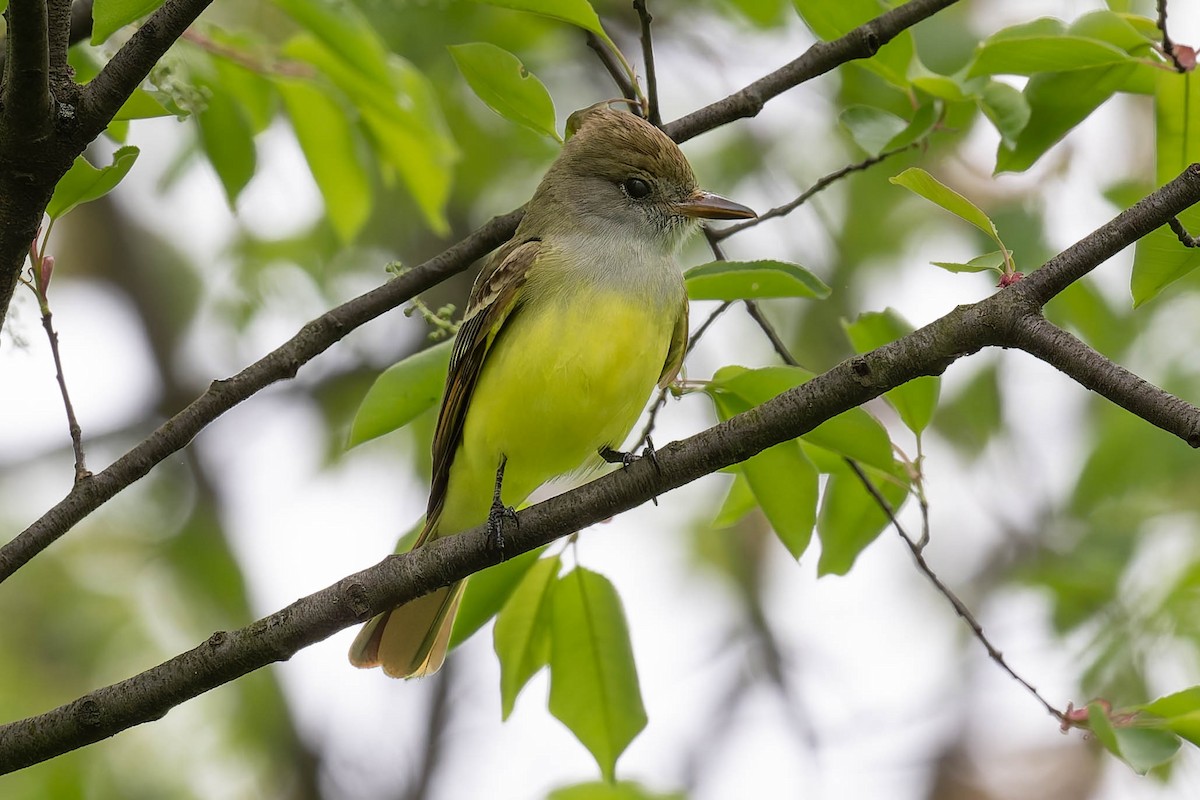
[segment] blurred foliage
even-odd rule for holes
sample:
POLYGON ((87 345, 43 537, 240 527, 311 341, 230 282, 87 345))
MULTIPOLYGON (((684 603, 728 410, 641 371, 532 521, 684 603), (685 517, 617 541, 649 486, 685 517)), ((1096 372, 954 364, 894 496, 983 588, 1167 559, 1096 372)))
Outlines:
MULTIPOLYGON (((602 28, 575 14, 589 3, 440 0, 266 0, 213 6, 166 57, 107 133, 120 144, 140 119, 172 113, 181 119, 178 152, 159 154, 161 188, 172 192, 200 170, 219 181, 234 230, 219 274, 181 254, 104 200, 71 213, 83 244, 57 232, 49 252, 90 251, 71 278, 103 282, 128 300, 152 349, 160 392, 152 419, 113 434, 109 449, 121 451, 193 397, 202 379, 183 370, 188 339, 200 337, 221 364, 242 365, 239 337, 282 320, 293 328, 336 302, 386 279, 385 263, 418 264, 487 218, 523 204, 553 156, 566 114, 615 92, 572 17, 637 61, 638 16, 623 2, 594 2, 602 28), (324 210, 281 233, 251 224, 253 190, 281 137, 292 137, 324 210)), ((743 261, 692 268, 695 298, 757 299, 798 362, 819 369, 909 331, 890 297, 933 261, 962 265, 1001 247, 1028 273, 1064 245, 1042 187, 1090 166, 1072 143, 1097 108, 1119 101, 1155 117, 1154 152, 1137 153, 1102 200, 1118 210, 1144 196, 1151 156, 1159 185, 1200 156, 1197 78, 1165 70, 1146 3, 1098 2, 1078 19, 1025 21, 1002 30, 981 28, 975 3, 961 2, 898 37, 875 56, 772 101, 762 113, 687 146, 702 184, 735 197, 756 193, 772 206, 786 204, 823 175, 895 149, 880 165, 852 172, 789 216, 729 242, 754 251, 743 261), (920 198, 889 182, 904 173, 920 198)), ((1092 730, 1107 748, 1143 772, 1193 741, 1200 698, 1151 668, 1167 656, 1182 674, 1196 675, 1200 581, 1194 451, 1099 397, 1082 404, 1075 468, 1063 492, 1030 491, 1034 520, 1010 535, 1021 546, 977 569, 982 588, 1023 586, 1047 599, 1049 623, 1066 648, 1078 647, 1080 692, 1112 701, 1118 713, 1093 704, 1092 730), (1160 552, 1168 539, 1175 547, 1172 569, 1162 570, 1160 552), (1118 711, 1142 715, 1133 735, 1118 711)), ((955 366, 945 381, 924 379, 739 465, 717 517, 680 532, 698 570, 726 588, 737 611, 719 639, 750 642, 751 677, 726 688, 725 723, 756 681, 793 704, 791 665, 767 607, 768 565, 781 557, 809 558, 819 533, 819 574, 844 574, 888 521, 844 459, 853 457, 894 508, 921 492, 929 440, 991 482, 1019 481, 1016 474, 991 475, 998 453, 1021 447, 1011 422, 1038 410, 1016 407, 1018 392, 1000 359, 984 356, 955 366)), ((129 675, 255 616, 222 523, 229 498, 199 459, 164 465, 11 580, 0 640, 0 684, 22 688, 0 695, 6 720, 38 712, 129 675)), ((561 571, 562 548, 551 548, 477 580, 456 644, 493 617, 505 716, 532 675, 550 668, 550 707, 594 752, 604 775, 626 779, 616 760, 646 720, 617 583, 578 564, 561 571)), ((263 671, 187 704, 160 722, 3 779, 3 797, 211 797, 203 771, 221 769, 239 797, 321 797, 322 754, 298 736, 274 674, 263 671)), ((897 4, 880 0, 653 1, 660 87, 671 107, 692 110, 777 67, 817 39, 829 40, 897 4)), ((427 352, 417 331, 401 341, 353 340, 290 387, 321 419, 325 463, 335 466, 344 447, 405 427, 371 446, 397 453, 424 477, 445 349, 427 352)), ((1047 315, 1096 349, 1183 397, 1200 397, 1200 370, 1174 322, 1195 310, 1199 257, 1161 230, 1138 247, 1128 296, 1088 277, 1051 302, 1047 315)), ((691 376, 713 401, 712 421, 746 410, 812 375, 767 361, 691 376)), ((78 81, 89 79, 153 2, 97 2, 97 35, 72 51, 78 81)), ((659 797, 635 783, 580 783, 551 797, 659 797)), ((990 292, 994 275, 944 275, 949 295, 990 292)), ((463 305, 465 278, 428 293, 427 306, 463 305)), ((33 454, 5 470, 30 472, 56 459, 33 454)), ((63 201, 93 196, 72 184, 61 188, 63 201)), ((1196 234, 1200 209, 1182 217, 1196 234)), ((709 308, 697 303, 693 332, 709 308)))

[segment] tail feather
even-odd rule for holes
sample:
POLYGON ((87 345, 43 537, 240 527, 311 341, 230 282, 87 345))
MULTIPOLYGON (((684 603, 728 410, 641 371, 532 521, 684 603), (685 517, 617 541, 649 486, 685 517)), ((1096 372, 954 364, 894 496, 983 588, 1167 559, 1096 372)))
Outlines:
POLYGON ((422 677, 436 672, 444 661, 455 616, 466 582, 462 580, 377 616, 364 625, 352 644, 349 655, 350 661, 354 666, 362 668, 381 666, 387 675, 399 678, 422 677))

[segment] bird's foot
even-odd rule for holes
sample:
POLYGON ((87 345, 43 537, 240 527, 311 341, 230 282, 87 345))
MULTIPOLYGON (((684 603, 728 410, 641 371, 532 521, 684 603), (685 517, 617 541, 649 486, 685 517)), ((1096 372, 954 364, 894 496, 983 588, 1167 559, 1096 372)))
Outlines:
POLYGON ((506 520, 511 521, 514 526, 519 528, 519 519, 514 508, 510 506, 506 506, 497 499, 491 505, 486 523, 487 538, 489 545, 495 549, 503 560, 505 543, 504 524, 506 520))
MULTIPOLYGON (((652 440, 647 436, 645 447, 640 455, 632 452, 619 451, 608 447, 603 447, 597 452, 606 463, 621 464, 625 469, 635 462, 644 458, 649 460, 657 472, 661 474, 661 469, 652 440)), ((652 497, 652 502, 657 506, 657 497, 652 497)))

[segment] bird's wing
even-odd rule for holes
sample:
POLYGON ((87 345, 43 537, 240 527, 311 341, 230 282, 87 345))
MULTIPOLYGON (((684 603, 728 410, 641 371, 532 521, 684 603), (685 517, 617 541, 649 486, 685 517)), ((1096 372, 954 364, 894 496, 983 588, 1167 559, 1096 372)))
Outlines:
POLYGON ((659 388, 666 388, 677 376, 681 368, 687 350, 689 327, 689 306, 686 293, 673 329, 669 348, 662 371, 659 376, 658 383, 659 388))
POLYGON ((444 503, 451 464, 459 444, 472 395, 492 344, 506 322, 519 305, 528 272, 542 247, 539 239, 520 242, 514 241, 503 247, 479 274, 472 288, 465 317, 457 334, 451 357, 444 395, 433 440, 433 474, 425 527, 414 546, 420 546, 435 527, 444 503))

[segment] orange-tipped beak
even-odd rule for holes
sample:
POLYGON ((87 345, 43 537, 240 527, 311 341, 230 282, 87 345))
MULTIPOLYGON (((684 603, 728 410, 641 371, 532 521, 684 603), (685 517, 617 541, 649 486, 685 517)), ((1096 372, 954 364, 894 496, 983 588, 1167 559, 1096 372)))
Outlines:
POLYGON ((754 218, 758 215, 750 208, 709 192, 698 190, 686 200, 674 204, 673 209, 687 216, 710 219, 745 219, 754 218))

